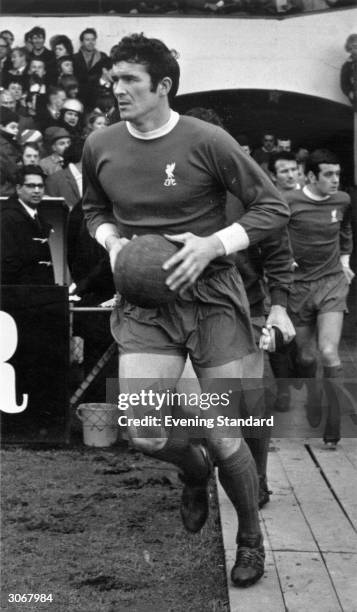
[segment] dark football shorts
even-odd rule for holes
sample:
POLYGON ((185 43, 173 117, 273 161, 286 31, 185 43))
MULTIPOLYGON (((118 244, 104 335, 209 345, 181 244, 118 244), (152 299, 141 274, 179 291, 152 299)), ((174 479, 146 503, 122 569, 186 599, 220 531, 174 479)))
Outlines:
POLYGON ((330 312, 348 312, 346 301, 349 289, 348 281, 342 271, 337 273, 326 276, 318 280, 306 282, 300 281, 295 281, 291 289, 289 297, 289 314, 294 325, 297 326, 305 326, 314 325, 318 314, 330 312))
POLYGON ((173 302, 153 308, 144 308, 128 303, 123 297, 111 317, 111 331, 118 344, 120 354, 133 353, 151 353, 173 355, 185 357, 189 354, 193 365, 201 368, 218 366, 239 359, 256 350, 249 315, 249 306, 242 279, 235 266, 214 271, 209 275, 201 278, 173 302))

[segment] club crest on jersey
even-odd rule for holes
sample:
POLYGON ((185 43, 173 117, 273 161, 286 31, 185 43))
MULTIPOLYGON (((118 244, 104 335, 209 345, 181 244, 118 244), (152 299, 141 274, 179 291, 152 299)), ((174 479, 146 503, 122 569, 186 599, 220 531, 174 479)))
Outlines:
POLYGON ((165 172, 167 176, 167 177, 164 182, 164 185, 168 187, 170 186, 174 186, 177 184, 175 179, 174 174, 176 163, 174 162, 175 163, 170 163, 166 165, 165 172))
POLYGON ((331 222, 334 223, 338 222, 337 213, 337 209, 333 209, 331 212, 331 222))

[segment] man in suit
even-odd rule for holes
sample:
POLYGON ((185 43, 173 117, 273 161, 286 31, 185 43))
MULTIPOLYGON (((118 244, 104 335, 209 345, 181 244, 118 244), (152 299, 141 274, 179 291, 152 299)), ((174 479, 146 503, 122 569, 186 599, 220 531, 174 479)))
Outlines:
POLYGON ((46 180, 46 194, 55 197, 63 197, 68 208, 72 210, 75 205, 82 197, 82 159, 83 141, 74 140, 70 146, 64 151, 63 156, 64 160, 63 165, 63 169, 51 174, 46 180))
POLYGON ((29 165, 19 169, 16 180, 16 190, 17 196, 9 199, 1 204, 1 278, 3 284, 20 285, 54 285, 53 265, 48 241, 51 230, 51 226, 45 222, 38 213, 38 209, 44 194, 44 174, 39 166, 29 165))

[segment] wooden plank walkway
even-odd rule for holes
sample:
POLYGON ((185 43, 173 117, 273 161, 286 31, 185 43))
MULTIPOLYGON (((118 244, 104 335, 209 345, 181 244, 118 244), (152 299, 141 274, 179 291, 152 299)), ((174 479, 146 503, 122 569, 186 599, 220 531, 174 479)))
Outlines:
POLYGON ((345 317, 340 353, 347 389, 351 395, 348 411, 343 414, 341 431, 342 439, 336 451, 326 450, 321 440, 321 427, 315 431, 307 426, 304 402, 306 390, 291 390, 291 411, 287 413, 274 413, 275 431, 284 432, 285 438, 272 440, 270 447, 268 466, 269 487, 274 491, 271 500, 261 512, 261 524, 264 535, 266 551, 266 571, 262 580, 249 589, 235 589, 230 583, 229 574, 235 559, 236 547, 237 520, 233 509, 223 490, 218 483, 223 538, 225 551, 231 612, 357 612, 357 416, 357 396, 356 392, 357 366, 357 281, 353 282, 349 297, 350 314, 345 317), (312 433, 320 438, 311 438, 312 433), (293 439, 297 434, 300 439, 293 439))
MULTIPOLYGON (((272 442, 269 454, 269 484, 273 492, 271 500, 261 512, 261 519, 267 553, 266 572, 264 578, 255 586, 245 590, 233 588, 228 580, 231 612, 357 612, 357 439, 342 440, 337 451, 324 450, 321 440, 313 439, 309 440, 279 439, 272 442)), ((222 526, 228 576, 235 559, 237 523, 235 512, 218 483, 222 526)))

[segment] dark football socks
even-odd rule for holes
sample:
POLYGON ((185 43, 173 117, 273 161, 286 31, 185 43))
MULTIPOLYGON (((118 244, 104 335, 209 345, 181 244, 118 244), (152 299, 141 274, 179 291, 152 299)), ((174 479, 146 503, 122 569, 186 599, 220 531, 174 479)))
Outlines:
POLYGON ((225 459, 216 459, 218 470, 219 479, 227 495, 231 501, 237 512, 239 525, 239 537, 248 537, 260 535, 260 530, 258 512, 258 478, 255 463, 250 451, 244 439, 242 439, 239 449, 225 459))

